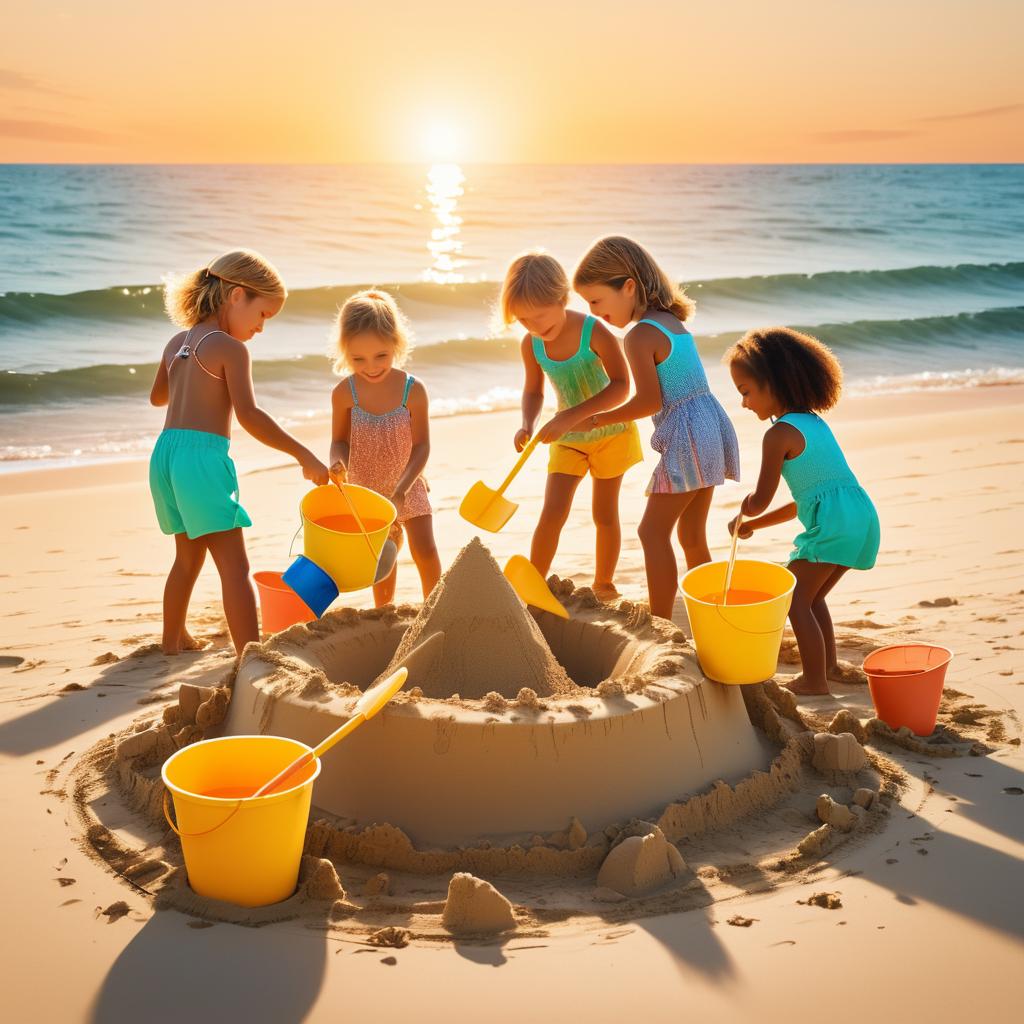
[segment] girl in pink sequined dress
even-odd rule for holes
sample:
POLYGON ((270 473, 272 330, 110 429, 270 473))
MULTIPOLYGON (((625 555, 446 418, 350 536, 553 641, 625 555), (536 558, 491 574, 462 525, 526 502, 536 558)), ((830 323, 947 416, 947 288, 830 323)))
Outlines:
MULTIPOLYGON (((377 289, 354 294, 345 302, 338 315, 332 340, 335 373, 349 371, 332 392, 332 439, 329 468, 333 479, 367 487, 390 499, 399 511, 393 537, 400 544, 403 530, 408 535, 410 552, 419 572, 424 599, 431 592, 442 572, 432 527, 432 510, 422 473, 429 455, 428 395, 422 383, 401 369, 409 348, 407 323, 390 294, 377 289)), ((395 594, 397 568, 387 579, 373 587, 376 607, 391 603, 395 594)))

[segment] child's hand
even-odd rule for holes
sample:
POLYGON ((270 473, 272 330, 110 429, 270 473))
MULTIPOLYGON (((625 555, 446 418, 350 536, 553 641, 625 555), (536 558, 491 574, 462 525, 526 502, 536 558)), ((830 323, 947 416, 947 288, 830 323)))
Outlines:
POLYGON ((300 460, 300 464, 304 478, 318 485, 326 485, 330 480, 330 474, 328 468, 318 459, 311 454, 300 460))
POLYGON ((339 484, 347 482, 347 468, 340 460, 331 465, 329 472, 331 480, 335 483, 339 484))
POLYGON ((553 443, 574 427, 579 420, 578 416, 571 408, 558 413, 554 417, 541 427, 539 432, 540 442, 547 444, 553 443))
POLYGON ((405 492, 400 491, 396 491, 390 496, 390 500, 396 509, 397 516, 401 516, 406 498, 405 492))
POLYGON ((523 428, 516 432, 514 440, 514 447, 517 452, 522 452, 530 440, 531 436, 530 432, 523 428))
MULTIPOLYGON (((744 521, 739 528, 739 535, 740 539, 747 539, 753 535, 754 528, 749 521, 744 521)), ((736 524, 739 516, 732 518, 728 525, 728 533, 731 538, 736 530, 736 524)))

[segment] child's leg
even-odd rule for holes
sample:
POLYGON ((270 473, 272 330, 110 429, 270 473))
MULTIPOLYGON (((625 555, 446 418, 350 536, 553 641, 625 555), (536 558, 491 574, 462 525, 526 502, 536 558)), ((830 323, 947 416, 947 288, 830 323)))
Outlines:
POLYGON ((256 599, 249 576, 249 563, 241 527, 210 534, 203 538, 215 563, 221 578, 223 604, 230 634, 237 654, 241 654, 246 644, 259 639, 256 599))
POLYGON ((826 596, 849 570, 844 566, 834 566, 833 571, 819 592, 811 607, 823 637, 825 649, 826 675, 828 679, 840 682, 851 682, 862 683, 866 681, 866 676, 862 669, 852 663, 838 660, 834 632, 830 613, 825 601, 826 596))
POLYGON ((707 541, 707 520, 712 502, 714 487, 707 487, 693 492, 693 499, 686 507, 678 522, 677 534, 684 553, 686 563, 688 570, 711 561, 711 556, 707 541))
POLYGON ((373 591, 375 607, 379 608, 384 606, 393 602, 395 592, 397 583, 397 563, 388 577, 379 583, 373 584, 373 591))
POLYGON ((432 528, 432 515, 423 515, 407 520, 404 525, 408 535, 410 552, 419 572, 424 600, 428 597, 441 576, 441 565, 432 528))
POLYGON ((831 564, 795 560, 788 565, 797 579, 789 614, 789 618, 797 640, 803 672, 788 687, 797 695, 825 695, 830 693, 826 675, 826 648, 824 636, 813 609, 819 593, 837 567, 831 564))
POLYGON ((650 609, 653 614, 671 620, 678 582, 676 558, 672 545, 672 530, 691 502, 697 492, 649 495, 645 512, 639 525, 638 534, 644 551, 645 565, 648 584, 650 609))
POLYGON ((594 583, 595 591, 615 592, 613 581, 621 547, 621 533, 619 515, 619 497, 623 475, 613 478, 593 479, 592 509, 593 519, 596 529, 596 555, 594 583))
POLYGON ((197 649, 200 645, 188 634, 185 624, 191 594, 205 559, 206 551, 205 538, 189 539, 185 533, 174 534, 176 548, 175 559, 166 581, 163 598, 163 635, 161 647, 165 654, 176 654, 183 650, 197 649))
POLYGON ((540 518, 533 537, 530 560, 543 576, 547 576, 557 549, 561 531, 568 517, 573 498, 582 478, 565 473, 549 473, 547 480, 544 502, 540 518))

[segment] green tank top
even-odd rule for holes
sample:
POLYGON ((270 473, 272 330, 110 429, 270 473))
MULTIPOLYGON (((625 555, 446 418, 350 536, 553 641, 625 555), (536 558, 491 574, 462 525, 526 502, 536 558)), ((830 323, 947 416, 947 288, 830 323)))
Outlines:
MULTIPOLYGON (((609 384, 610 380, 599 357, 592 350, 590 344, 595 318, 588 314, 582 326, 579 347, 576 353, 567 360, 553 360, 546 354, 543 339, 532 335, 533 352, 537 363, 551 382, 557 394, 559 411, 575 407, 602 391, 609 384)), ((584 431, 571 431, 559 438, 559 443, 593 442, 622 432, 628 426, 622 422, 584 431)))

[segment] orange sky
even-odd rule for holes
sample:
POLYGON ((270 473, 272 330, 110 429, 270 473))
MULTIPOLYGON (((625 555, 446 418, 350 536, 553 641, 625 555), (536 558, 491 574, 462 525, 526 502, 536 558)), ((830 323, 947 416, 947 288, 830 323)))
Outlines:
POLYGON ((292 0, 288 3, 179 0, 155 6, 136 0, 7 5, 0 45, 0 162, 310 162, 458 160, 508 162, 1024 162, 1024 83, 1019 71, 1024 5, 1017 0, 860 0, 716 0, 589 0, 462 0, 379 3, 354 12, 344 0, 292 0))

